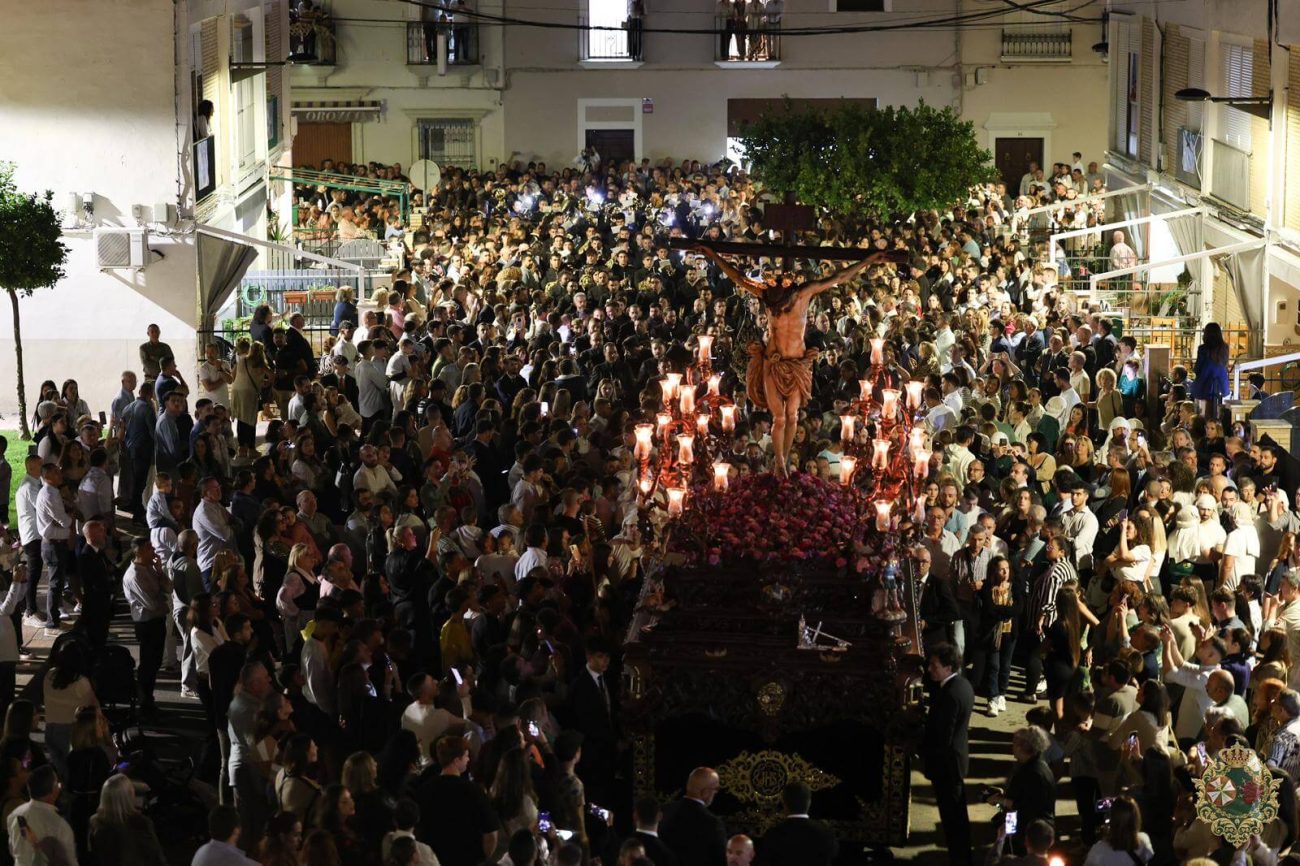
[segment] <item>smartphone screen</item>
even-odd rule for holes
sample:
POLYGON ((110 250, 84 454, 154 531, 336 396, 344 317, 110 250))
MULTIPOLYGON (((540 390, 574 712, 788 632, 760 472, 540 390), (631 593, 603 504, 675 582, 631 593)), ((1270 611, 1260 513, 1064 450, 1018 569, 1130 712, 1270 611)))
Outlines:
POLYGON ((552 825, 550 813, 545 811, 541 811, 538 816, 538 831, 544 834, 549 833, 552 829, 552 825))
POLYGON ((530 735, 535 738, 541 735, 539 727, 535 721, 528 721, 528 730, 530 735))
POLYGON ((1129 749, 1136 747, 1138 740, 1138 734, 1135 732, 1129 735, 1126 740, 1126 744, 1129 749))
POLYGON ((567 841, 573 837, 574 831, 562 829, 556 829, 556 836, 563 841, 567 841))
POLYGON ((1010 836, 1017 834, 1018 822, 1018 812, 1014 810, 1005 813, 1004 823, 1005 835, 1010 836))
POLYGON ((1109 812, 1113 805, 1113 798, 1101 798, 1096 801, 1095 807, 1097 812, 1102 813, 1109 812))
POLYGON ((459 686, 463 685, 463 679, 460 673, 455 667, 451 668, 451 673, 458 687, 459 686))

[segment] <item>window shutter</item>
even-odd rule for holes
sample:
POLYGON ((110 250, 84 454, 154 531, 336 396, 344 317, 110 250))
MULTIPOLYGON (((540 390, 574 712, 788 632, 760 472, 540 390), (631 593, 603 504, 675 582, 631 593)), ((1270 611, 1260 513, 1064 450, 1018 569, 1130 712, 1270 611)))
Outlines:
MULTIPOLYGON (((268 63, 274 63, 285 60, 282 45, 281 0, 270 0, 265 7, 264 20, 265 42, 265 58, 268 63)), ((268 66, 266 79, 268 96, 279 98, 282 92, 283 66, 268 66)))
MULTIPOLYGON (((1187 52, 1187 87, 1205 88, 1204 64, 1205 58, 1205 46, 1204 41, 1198 38, 1189 38, 1187 52)), ((1203 130, 1203 120, 1204 104, 1200 102, 1184 103, 1187 107, 1187 128, 1199 132, 1203 130)))
MULTIPOLYGON (((1250 96, 1252 87, 1253 58, 1252 47, 1225 42, 1222 53, 1223 63, 1222 85, 1224 96, 1239 97, 1250 96)), ((1219 139, 1232 146, 1247 152, 1251 151, 1251 115, 1226 105, 1221 105, 1219 139)))
MULTIPOLYGON (((1286 151, 1286 175, 1291 178, 1300 177, 1300 52, 1289 53, 1288 69, 1286 151)), ((1300 186, 1293 184, 1286 184, 1285 213, 1284 221, 1287 228, 1300 232, 1300 186)))
POLYGON ((1138 100, 1139 110, 1139 148, 1135 155, 1141 162, 1150 162, 1153 151, 1153 124, 1152 85, 1153 63, 1155 52, 1155 25, 1150 19, 1143 18, 1140 36, 1140 60, 1138 80, 1139 84, 1138 100))
POLYGON ((203 21, 201 25, 202 81, 203 97, 217 103, 216 95, 218 91, 217 80, 219 69, 218 46, 218 31, 219 19, 211 18, 203 21))
POLYGON ((1118 21, 1114 23, 1114 37, 1111 41, 1111 61, 1113 65, 1111 106, 1112 110, 1111 126, 1112 130, 1111 146, 1114 151, 1121 154, 1127 154, 1127 124, 1129 63, 1128 40, 1131 27, 1127 22, 1118 21))

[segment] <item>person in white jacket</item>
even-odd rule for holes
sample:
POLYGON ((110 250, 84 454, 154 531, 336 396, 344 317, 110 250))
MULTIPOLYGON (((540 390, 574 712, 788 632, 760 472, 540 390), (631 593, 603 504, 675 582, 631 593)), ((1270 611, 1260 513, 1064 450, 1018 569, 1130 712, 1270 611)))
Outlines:
POLYGON ((19 660, 20 637, 15 630, 12 615, 23 602, 28 583, 28 572, 26 564, 20 563, 14 566, 10 583, 0 603, 0 713, 5 712, 14 699, 16 679, 16 665, 19 660))

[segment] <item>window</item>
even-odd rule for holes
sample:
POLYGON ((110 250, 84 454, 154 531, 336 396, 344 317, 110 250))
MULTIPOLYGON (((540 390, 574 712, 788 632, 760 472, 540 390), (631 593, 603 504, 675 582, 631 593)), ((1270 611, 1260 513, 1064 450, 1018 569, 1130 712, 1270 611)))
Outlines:
POLYGON ((627 19, 628 5, 627 0, 587 0, 587 17, 585 23, 589 29, 579 32, 583 35, 584 60, 632 60, 627 31, 622 28, 627 19))
MULTIPOLYGON (((1223 69, 1222 80, 1222 95, 1232 97, 1252 97, 1253 50, 1251 46, 1225 42, 1222 46, 1223 69)), ((1251 152, 1251 115, 1238 109, 1221 104, 1220 109, 1218 139, 1245 152, 1251 152)))
POLYGON ((417 129, 419 158, 431 160, 441 166, 451 165, 470 168, 476 164, 477 158, 476 135, 478 126, 474 120, 464 118, 424 119, 418 122, 417 129))
POLYGON ((1128 21, 1116 21, 1112 18, 1113 35, 1111 39, 1112 86, 1111 101, 1112 114, 1111 125, 1111 151, 1123 156, 1136 157, 1138 150, 1138 127, 1140 114, 1141 89, 1139 84, 1140 52, 1140 29, 1136 24, 1128 21))
POLYGON ((261 83, 259 74, 236 83, 236 123, 238 166, 242 168, 255 162, 257 157, 257 133, 255 94, 261 83))
POLYGON ((831 12, 891 12, 892 0, 831 0, 830 6, 831 12))

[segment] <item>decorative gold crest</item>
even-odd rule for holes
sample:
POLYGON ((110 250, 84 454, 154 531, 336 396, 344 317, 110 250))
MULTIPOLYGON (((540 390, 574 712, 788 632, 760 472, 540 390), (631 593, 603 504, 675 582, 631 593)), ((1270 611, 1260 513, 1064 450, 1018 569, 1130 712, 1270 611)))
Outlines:
POLYGON ((743 752, 724 763, 717 770, 722 788, 744 803, 768 807, 779 800, 783 788, 792 781, 803 781, 815 792, 832 788, 841 783, 839 778, 814 766, 801 757, 770 750, 765 750, 755 753, 743 752))
POLYGON ((1197 817, 1208 825, 1213 833, 1238 847, 1246 843, 1252 834, 1261 834, 1267 824, 1276 819, 1278 812, 1277 781, 1253 750, 1237 746, 1221 750, 1208 765, 1200 777, 1192 779, 1197 791, 1197 817))
POLYGON ((757 700, 759 708, 762 714, 769 717, 777 715, 784 706, 787 696, 787 691, 784 685, 778 682, 770 681, 760 687, 757 694, 757 700))

